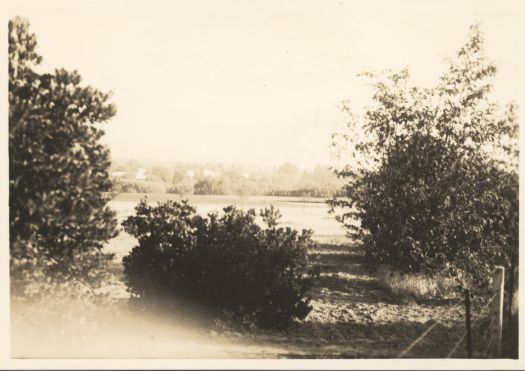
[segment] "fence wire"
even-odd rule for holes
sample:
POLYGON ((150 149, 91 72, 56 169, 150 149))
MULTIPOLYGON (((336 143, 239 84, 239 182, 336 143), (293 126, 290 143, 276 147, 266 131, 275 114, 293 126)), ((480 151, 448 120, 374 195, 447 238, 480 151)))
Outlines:
MULTIPOLYGON (((439 324, 443 324, 441 322, 435 319, 434 318, 434 323, 428 327, 425 331, 400 353, 398 354, 396 358, 401 358, 403 357, 422 340, 439 324)), ((449 313, 458 308, 465 301, 461 298, 458 303, 456 303, 453 307, 449 309, 446 313, 449 313)))
MULTIPOLYGON (((433 319, 433 323, 418 337, 407 346, 403 351, 398 354, 396 358, 402 358, 406 355, 420 342, 439 324, 443 324, 442 322, 437 320, 438 319, 433 319)), ((478 322, 482 319, 487 317, 483 314, 498 295, 500 293, 494 293, 490 298, 479 310, 479 316, 471 324, 471 329, 473 329, 478 322)), ((455 354, 461 344, 465 339, 467 335, 468 331, 465 331, 458 341, 457 340, 453 347, 449 352, 445 358, 449 358, 455 354)), ((446 312, 449 313, 456 309, 461 305, 465 303, 465 299, 462 299, 446 312)), ((495 336, 492 336, 483 354, 484 358, 486 356, 494 340, 495 336)), ((510 278, 510 274, 505 281, 503 285, 505 287, 508 282, 510 278)), ((505 290, 503 294, 506 294, 505 290)))
MULTIPOLYGON (((471 324, 471 329, 475 327, 475 326, 481 319, 486 317, 483 314, 488 307, 496 297, 497 293, 496 292, 489 300, 480 310, 480 315, 471 324)), ((456 343, 452 349, 449 353, 446 358, 450 358, 457 350, 467 335, 467 331, 465 331, 461 337, 456 343)))

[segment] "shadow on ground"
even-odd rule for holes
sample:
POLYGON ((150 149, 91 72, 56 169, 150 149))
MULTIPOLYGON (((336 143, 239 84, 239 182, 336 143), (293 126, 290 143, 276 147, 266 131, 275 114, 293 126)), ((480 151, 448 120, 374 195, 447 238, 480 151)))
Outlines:
MULTIPOLYGON (((310 253, 311 258, 320 268, 321 272, 312 296, 312 311, 304 321, 298 322, 289 328, 281 331, 269 331, 257 330, 249 334, 243 334, 245 340, 274 347, 282 347, 282 352, 264 355, 263 357, 288 358, 395 358, 432 324, 435 318, 441 322, 405 356, 409 358, 445 358, 463 333, 461 308, 454 306, 455 302, 447 300, 427 300, 418 303, 413 299, 396 297, 381 286, 373 273, 367 269, 363 252, 358 246, 324 244, 310 253)), ((464 357, 464 347, 459 347, 453 357, 464 357)), ((260 358, 261 354, 244 355, 249 358, 260 358)))

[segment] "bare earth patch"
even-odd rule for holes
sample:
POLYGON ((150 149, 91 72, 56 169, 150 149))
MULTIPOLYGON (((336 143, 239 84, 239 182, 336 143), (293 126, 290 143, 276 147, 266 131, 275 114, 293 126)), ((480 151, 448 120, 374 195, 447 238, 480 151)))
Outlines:
MULTIPOLYGON (((343 358, 394 358, 433 323, 432 319, 439 319, 441 323, 424 339, 407 354, 407 358, 432 358, 445 357, 464 332, 463 307, 450 300, 428 300, 424 303, 419 303, 412 299, 397 298, 381 287, 374 273, 368 272, 364 264, 363 253, 357 248, 346 245, 323 245, 317 250, 311 252, 311 256, 321 268, 321 274, 313 294, 312 305, 313 309, 305 320, 294 324, 291 328, 280 331, 270 331, 256 330, 250 332, 237 330, 232 337, 241 337, 254 343, 283 347, 279 353, 269 354, 250 354, 253 358, 266 357, 343 358)), ((460 347, 454 357, 464 357, 464 347, 460 347)))

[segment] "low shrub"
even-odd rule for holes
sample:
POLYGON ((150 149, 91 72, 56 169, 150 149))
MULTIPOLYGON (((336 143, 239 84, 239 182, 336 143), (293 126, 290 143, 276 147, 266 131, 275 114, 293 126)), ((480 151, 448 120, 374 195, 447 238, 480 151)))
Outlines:
POLYGON ((185 201, 180 202, 168 201, 152 207, 144 199, 135 207, 136 215, 128 217, 123 223, 125 230, 138 239, 138 245, 123 259, 125 280, 132 297, 141 299, 145 304, 160 301, 180 307, 191 303, 207 309, 215 316, 225 315, 253 323, 261 327, 277 327, 289 324, 292 320, 305 318, 311 310, 309 293, 315 274, 308 259, 307 250, 314 244, 311 230, 304 230, 300 233, 289 228, 278 227, 279 212, 273 208, 262 210, 260 214, 267 228, 262 227, 256 223, 256 212, 252 209, 243 211, 231 206, 224 208, 222 214, 212 213, 205 218, 196 214, 196 210, 185 201))
POLYGON ((31 302, 58 298, 67 299, 77 299, 90 300, 94 302, 102 301, 106 299, 104 292, 108 286, 118 281, 117 275, 114 271, 113 254, 109 254, 99 250, 90 250, 73 254, 61 260, 45 256, 40 245, 33 241, 15 241, 12 246, 12 251, 24 251, 23 255, 11 254, 10 259, 10 292, 12 301, 31 302), (24 244, 24 248, 17 248, 19 244, 24 244))
POLYGON ((437 275, 430 276, 422 274, 406 273, 393 270, 387 266, 380 266, 377 273, 378 279, 381 285, 395 295, 401 297, 411 297, 419 299, 442 298, 449 298, 455 296, 458 283, 454 278, 437 275))

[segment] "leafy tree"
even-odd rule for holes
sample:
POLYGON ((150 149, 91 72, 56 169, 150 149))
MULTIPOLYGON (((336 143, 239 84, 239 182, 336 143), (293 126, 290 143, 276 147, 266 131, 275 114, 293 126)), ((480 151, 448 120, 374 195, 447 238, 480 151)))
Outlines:
POLYGON ((225 194, 223 188, 223 184, 218 182, 211 178, 206 177, 197 181, 194 186, 194 195, 218 195, 225 194))
POLYGON ((159 180, 164 181, 162 182, 170 183, 172 180, 174 176, 174 172, 172 168, 167 167, 163 166, 155 166, 151 171, 152 174, 159 177, 159 180))
POLYGON ((107 240, 115 235, 116 221, 114 212, 107 207, 108 193, 111 189, 111 183, 108 178, 109 150, 98 142, 104 133, 96 124, 109 120, 116 112, 115 107, 108 102, 109 95, 90 87, 81 86, 81 77, 76 71, 70 72, 60 69, 50 73, 38 73, 35 68, 43 61, 36 51, 37 43, 36 36, 29 31, 29 22, 17 17, 9 21, 9 175, 10 237, 12 273, 29 268, 24 262, 38 260, 49 270, 71 273, 80 266, 71 263, 83 252, 97 252, 107 240))
POLYGON ((215 194, 247 196, 248 195, 267 195, 297 197, 331 197, 340 192, 343 182, 327 167, 318 165, 311 171, 302 171, 292 164, 285 164, 272 170, 232 166, 228 167, 218 164, 190 164, 178 163, 171 165, 159 165, 158 163, 140 162, 136 160, 126 161, 113 160, 111 172, 125 171, 127 174, 113 174, 116 191, 121 192, 147 192, 151 187, 148 182, 155 183, 156 192, 164 190, 169 193, 176 194, 191 194, 195 192, 199 194, 215 194), (146 169, 147 181, 135 179, 135 170, 140 167, 146 169), (214 176, 205 173, 210 170, 214 171, 214 176))
POLYGON ((167 190, 168 193, 183 195, 193 194, 194 190, 194 185, 195 185, 193 180, 187 178, 178 183, 174 184, 169 188, 167 190))
POLYGON ((284 163, 284 164, 280 166, 277 170, 277 175, 280 176, 292 178, 298 177, 300 175, 300 171, 296 165, 289 163, 284 163))
POLYGON ((175 169, 171 180, 172 184, 175 185, 184 181, 187 177, 184 171, 180 169, 175 169))
POLYGON ((347 181, 345 188, 348 198, 333 201, 331 205, 347 209, 341 219, 352 235, 362 240, 369 257, 374 263, 389 263, 402 270, 435 272, 446 270, 458 276, 479 277, 493 268, 494 264, 507 264, 510 255, 517 252, 518 230, 517 121, 515 105, 509 104, 504 111, 491 98, 492 81, 497 68, 485 58, 482 38, 478 25, 473 25, 466 43, 451 61, 446 72, 435 87, 425 88, 410 85, 408 71, 390 72, 380 75, 367 73, 374 89, 373 102, 361 116, 354 115, 347 103, 343 108, 349 115, 348 130, 340 136, 353 152, 353 163, 338 171, 338 175, 347 181))

